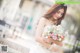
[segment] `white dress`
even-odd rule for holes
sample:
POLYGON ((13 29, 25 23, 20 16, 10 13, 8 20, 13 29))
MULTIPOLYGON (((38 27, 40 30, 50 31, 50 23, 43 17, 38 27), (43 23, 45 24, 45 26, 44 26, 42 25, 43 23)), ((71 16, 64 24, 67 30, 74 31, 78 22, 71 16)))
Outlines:
POLYGON ((42 47, 39 43, 35 45, 31 48, 29 53, 51 53, 51 51, 50 51, 44 47, 42 47))
MULTIPOLYGON (((58 52, 52 52, 48 49, 44 47, 39 43, 35 41, 35 45, 34 43, 33 45, 30 49, 30 52, 28 53, 60 53, 58 52)), ((47 29, 45 28, 49 26, 49 25, 45 27, 44 30, 45 31, 47 29)), ((56 45, 54 44, 54 46, 58 46, 56 45)))

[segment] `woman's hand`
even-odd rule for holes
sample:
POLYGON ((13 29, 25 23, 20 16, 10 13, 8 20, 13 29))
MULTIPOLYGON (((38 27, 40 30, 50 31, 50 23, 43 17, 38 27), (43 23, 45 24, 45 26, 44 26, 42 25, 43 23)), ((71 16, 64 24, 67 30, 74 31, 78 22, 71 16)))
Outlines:
POLYGON ((42 39, 47 43, 50 44, 54 43, 60 46, 64 45, 63 44, 62 41, 59 41, 53 40, 50 36, 47 38, 42 39))
POLYGON ((53 40, 53 43, 57 44, 55 45, 63 46, 63 45, 62 41, 59 41, 53 40))
POLYGON ((46 43, 51 44, 53 43, 53 39, 49 37, 43 39, 46 43))

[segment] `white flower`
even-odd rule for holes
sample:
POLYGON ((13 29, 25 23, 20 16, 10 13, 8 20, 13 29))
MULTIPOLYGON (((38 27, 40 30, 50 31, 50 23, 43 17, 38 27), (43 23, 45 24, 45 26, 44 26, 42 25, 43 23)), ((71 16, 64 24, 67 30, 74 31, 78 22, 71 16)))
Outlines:
POLYGON ((60 38, 57 40, 61 41, 63 39, 60 38))

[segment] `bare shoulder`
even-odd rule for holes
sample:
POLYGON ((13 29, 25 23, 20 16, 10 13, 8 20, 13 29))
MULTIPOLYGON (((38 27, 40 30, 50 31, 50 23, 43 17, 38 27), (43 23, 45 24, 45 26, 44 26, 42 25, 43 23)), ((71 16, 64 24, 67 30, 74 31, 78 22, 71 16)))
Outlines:
POLYGON ((39 20, 42 22, 46 22, 47 20, 47 19, 43 17, 39 20))
POLYGON ((47 19, 43 17, 41 17, 38 23, 38 26, 45 26, 47 21, 47 19))

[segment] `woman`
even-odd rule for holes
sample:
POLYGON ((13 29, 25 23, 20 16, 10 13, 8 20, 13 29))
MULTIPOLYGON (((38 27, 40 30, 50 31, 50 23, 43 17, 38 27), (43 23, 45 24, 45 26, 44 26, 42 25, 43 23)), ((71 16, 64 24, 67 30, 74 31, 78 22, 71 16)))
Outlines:
POLYGON ((67 8, 68 7, 63 4, 56 4, 54 5, 53 5, 51 9, 42 17, 38 23, 36 31, 36 40, 38 43, 35 47, 31 49, 30 53, 54 53, 52 52, 57 53, 55 52, 59 53, 63 53, 63 50, 59 48, 56 46, 54 46, 54 44, 60 46, 61 47, 63 45, 62 42, 53 41, 53 39, 51 38, 44 38, 44 36, 42 36, 42 34, 44 30, 44 28, 48 25, 53 25, 58 26, 60 24, 64 17, 66 13, 67 8), (50 43, 50 44, 49 45, 49 43, 50 43))

